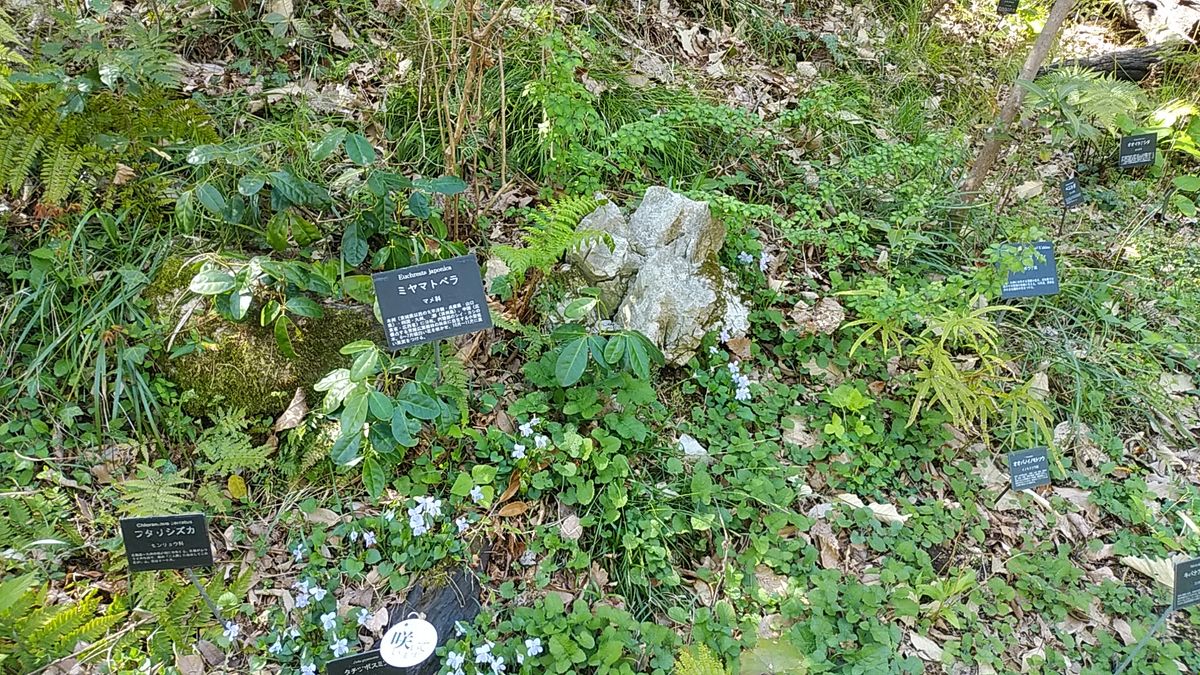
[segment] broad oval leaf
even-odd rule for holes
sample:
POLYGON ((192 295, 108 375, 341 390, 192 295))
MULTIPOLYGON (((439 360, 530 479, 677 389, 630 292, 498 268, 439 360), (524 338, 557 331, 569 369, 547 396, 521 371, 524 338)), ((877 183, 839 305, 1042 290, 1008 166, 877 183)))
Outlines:
POLYGON ((219 189, 208 183, 204 183, 196 188, 196 195, 202 205, 214 215, 220 215, 226 210, 227 202, 219 189))
POLYGON ((387 481, 385 472, 379 461, 374 457, 367 457, 363 463, 363 480, 364 486, 370 496, 374 499, 379 499, 382 495, 386 487, 387 481))
POLYGON ((239 193, 247 197, 255 196, 265 185, 265 179, 263 176, 255 175, 253 176, 245 176, 239 179, 237 188, 239 193))
POLYGON ((359 457, 358 453, 360 448, 362 437, 359 433, 351 435, 340 436, 334 443, 330 450, 331 459, 337 464, 343 466, 347 466, 353 464, 359 457))
POLYGON ((287 311, 297 315, 309 318, 319 318, 323 315, 323 311, 320 305, 312 299, 301 296, 288 298, 284 306, 287 311))
POLYGON ((420 192, 412 192, 409 197, 408 204, 411 214, 418 219, 425 220, 431 216, 430 205, 428 196, 420 192))
POLYGON ((407 412, 417 419, 426 420, 433 420, 439 416, 441 409, 436 400, 424 393, 416 390, 410 390, 403 393, 399 403, 407 412))
POLYGON ((581 319, 597 305, 599 299, 593 298, 577 298, 566 305, 562 312, 564 317, 571 321, 575 321, 581 319))
POLYGON ((1200 176, 1190 175, 1182 175, 1174 178, 1173 183, 1177 189, 1188 192, 1196 192, 1200 191, 1200 176))
POLYGON ((360 235, 357 224, 352 224, 346 228, 343 234, 342 243, 342 255, 346 263, 353 266, 361 264, 366 257, 368 252, 368 245, 366 239, 360 235))
POLYGON ((375 374, 378 366, 378 350, 368 350, 359 353, 353 362, 350 369, 350 379, 358 383, 375 374))
POLYGON ((348 344, 342 347, 338 352, 344 355, 352 355, 373 348, 376 344, 370 340, 362 339, 348 344))
POLYGON ((560 386, 564 387, 571 386, 579 380, 585 370, 589 357, 589 344, 586 337, 581 337, 573 340, 565 345, 559 353, 555 366, 555 376, 560 386))
POLYGON ((223 156, 227 151, 222 145, 208 144, 195 146, 189 153, 186 158, 187 163, 194 166, 199 166, 215 160, 223 156))
POLYGON ((277 345, 283 354, 290 358, 296 358, 297 356, 292 342, 291 333, 295 326, 291 319, 285 315, 281 315, 275 322, 274 329, 277 345))
POLYGON ((376 157, 376 153, 369 140, 363 135, 356 133, 350 133, 346 134, 344 143, 347 155, 354 163, 364 166, 368 165, 375 161, 376 157))
POLYGON ((236 285, 235 278, 230 274, 224 271, 216 269, 201 270, 202 271, 195 275, 189 284, 189 290, 195 293, 203 295, 216 295, 233 289, 236 285))
POLYGON ((310 147, 310 155, 312 160, 318 162, 325 160, 341 144, 347 133, 346 129, 341 127, 334 127, 327 132, 324 136, 310 147))
POLYGON ((354 390, 346 399, 340 418, 340 436, 360 433, 366 421, 368 410, 368 391, 360 387, 354 390))
POLYGON ((465 191, 468 185, 461 179, 457 177, 448 175, 432 179, 428 183, 428 189, 433 192, 448 196, 456 195, 465 191))
POLYGON ((391 399, 386 395, 378 391, 372 390, 369 395, 368 402, 371 416, 381 421, 390 421, 394 413, 394 405, 391 399))
POLYGON ((405 447, 414 447, 417 443, 412 426, 414 420, 410 420, 403 407, 395 407, 393 413, 391 423, 392 435, 397 442, 405 447))

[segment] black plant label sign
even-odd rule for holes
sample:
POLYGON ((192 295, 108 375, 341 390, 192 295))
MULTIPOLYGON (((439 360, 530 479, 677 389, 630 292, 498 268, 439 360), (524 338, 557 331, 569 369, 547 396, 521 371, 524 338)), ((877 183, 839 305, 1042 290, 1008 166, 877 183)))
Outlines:
POLYGON ((443 338, 484 330, 492 327, 478 261, 472 253, 460 257, 378 273, 372 276, 389 347, 396 350, 443 338))
POLYGON ((1016 13, 1018 8, 1019 0, 999 0, 997 8, 998 14, 1007 15, 1016 13))
POLYGON ((326 668, 327 675, 402 675, 407 669, 392 666, 386 663, 377 649, 369 652, 345 656, 328 662, 326 668))
POLYGON ((1119 168, 1124 169, 1149 166, 1154 164, 1156 156, 1157 135, 1152 133, 1122 137, 1120 141, 1119 154, 1119 168))
POLYGON ((1061 188, 1063 203, 1065 208, 1073 208, 1083 203, 1084 198, 1078 178, 1073 177, 1067 179, 1062 183, 1061 188))
POLYGON ((1031 264, 1018 271, 1009 272, 1001 290, 1001 298, 1017 298, 1058 294, 1059 288, 1059 280, 1052 242, 1043 241, 1024 245, 1004 244, 1001 248, 1001 257, 1020 256, 1024 259, 1029 253, 1028 249, 1032 247, 1034 254, 1031 264))
POLYGON ((1200 558, 1175 563, 1174 592, 1172 606, 1176 611, 1190 606, 1200 604, 1200 558))
POLYGON ((1050 483, 1049 460, 1047 448, 1043 447, 1036 447, 1031 449, 1009 453, 1007 457, 1011 488, 1017 491, 1029 489, 1050 483))
POLYGON ((125 518, 120 519, 120 527, 130 571, 135 572, 154 570, 181 569, 212 566, 214 562, 205 514, 196 513, 179 515, 125 518))

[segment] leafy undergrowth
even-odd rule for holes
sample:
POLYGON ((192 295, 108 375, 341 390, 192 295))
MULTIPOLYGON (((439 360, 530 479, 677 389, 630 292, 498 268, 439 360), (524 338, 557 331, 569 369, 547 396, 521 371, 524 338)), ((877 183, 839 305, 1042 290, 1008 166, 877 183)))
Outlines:
MULTIPOLYGON (((1200 610, 1174 611, 1152 637, 1147 632, 1170 602, 1171 562, 1200 554, 1197 356, 1200 191, 1195 57, 1184 55, 1140 86, 1068 69, 1028 84, 1027 113, 979 200, 965 201, 957 185, 991 118, 999 82, 1009 82, 1049 3, 1031 2, 999 22, 990 3, 951 4, 929 22, 920 3, 808 4, 713 0, 696 4, 339 3, 200 3, 189 9, 100 2, 58 10, 29 6, 0 19, 0 291, 0 470, 0 673, 261 672, 315 675, 334 657, 373 648, 413 589, 442 587, 464 568, 480 579, 482 611, 439 650, 443 673, 1108 673, 1144 639, 1130 674, 1200 671, 1200 610), (636 332, 584 327, 604 292, 585 288, 563 266, 564 253, 605 240, 577 223, 606 198, 627 209, 653 184, 705 201, 729 230, 720 258, 752 311, 746 336, 714 326, 687 364, 666 366, 656 347, 636 332), (473 251, 488 259, 493 330, 394 353, 379 346, 370 273, 473 251), (178 572, 128 573, 117 518, 195 511, 208 514, 217 564, 200 577, 226 623, 217 623, 196 588, 178 572), (1001 272, 1013 265, 999 243, 1053 240, 1062 287, 1057 296, 1000 301, 1001 272), (1006 452, 1038 446, 1050 448, 1052 485, 1007 493, 1006 452), (1155 167, 1130 173, 1114 169, 1118 137, 1147 130, 1160 135, 1155 167), (1078 175, 1087 203, 1064 213, 1057 183, 1078 175)), ((1072 34, 1124 35, 1099 2, 1072 17, 1072 34)))

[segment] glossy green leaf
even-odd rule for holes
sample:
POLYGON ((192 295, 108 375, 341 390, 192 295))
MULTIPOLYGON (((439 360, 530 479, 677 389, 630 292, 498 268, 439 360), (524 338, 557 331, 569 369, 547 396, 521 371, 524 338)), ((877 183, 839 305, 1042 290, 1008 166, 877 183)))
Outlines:
POLYGON ((424 221, 431 216, 430 203, 428 196, 420 192, 412 192, 409 197, 408 204, 409 210, 413 216, 424 221))
POLYGON ((565 387, 573 385, 581 378, 589 359, 589 344, 586 336, 575 339, 563 346, 556 360, 555 369, 555 376, 560 386, 565 387))
POLYGON ((289 218, 286 211, 276 213, 268 222, 266 230, 266 241, 275 251, 284 251, 288 246, 289 224, 289 218))
POLYGON ((350 380, 357 382, 362 381, 374 375, 378 368, 378 350, 368 350, 359 353, 354 360, 350 369, 350 380))
POLYGON ((386 395, 376 390, 372 390, 369 395, 368 402, 371 416, 381 421, 390 421, 394 413, 394 405, 391 399, 386 395))
POLYGON ((340 127, 333 127, 320 139, 310 147, 310 156, 313 161, 318 162, 322 161, 329 157, 337 148, 345 138, 347 134, 347 129, 340 127))
POLYGON ((417 443, 414 432, 412 428, 412 422, 402 407, 394 407, 393 414, 391 420, 391 427, 393 438, 400 444, 406 447, 414 447, 417 443))
POLYGON ((609 338, 605 347, 604 354, 604 359, 608 364, 613 365, 619 362, 624 355, 626 336, 618 334, 609 338))
POLYGON ((276 321, 274 325, 274 334, 276 339, 277 345, 282 353, 289 358, 296 358, 296 353, 292 341, 291 332, 294 328, 294 324, 288 316, 282 315, 276 321))
POLYGON ((634 339, 628 339, 626 343, 627 347, 627 356, 630 368, 635 374, 644 379, 649 378, 650 372, 650 358, 645 346, 640 340, 634 339))
POLYGON ((239 193, 247 197, 255 196, 265 185, 265 180, 264 176, 255 175, 251 176, 245 176, 239 179, 237 188, 239 193))
POLYGON ((364 487, 372 498, 377 500, 382 496, 387 484, 387 479, 386 474, 380 462, 375 457, 367 457, 363 463, 363 479, 364 487))
POLYGON ((366 421, 368 410, 368 390, 360 386, 353 390, 344 402, 344 408, 340 416, 340 435, 344 436, 349 434, 360 433, 366 421))
POLYGON ((408 413, 421 420, 434 420, 440 415, 440 407, 435 399, 418 390, 412 389, 401 393, 399 403, 408 413))
POLYGON ((348 156, 354 163, 365 166, 375 161, 376 157, 376 153, 369 140, 363 135, 356 133, 348 133, 345 137, 345 148, 348 156))
POLYGON ((297 296, 288 299, 284 306, 286 310, 294 314, 308 318, 319 318, 323 315, 323 311, 320 305, 311 299, 303 296, 297 296))
POLYGON ((203 295, 216 295, 233 289, 236 285, 235 278, 230 274, 224 271, 216 269, 209 269, 198 272, 189 283, 189 290, 195 293, 203 295))
POLYGON ((330 451, 331 458, 337 465, 346 466, 351 464, 358 459, 362 438, 361 434, 354 434, 341 436, 335 441, 330 451))
POLYGON ((196 188, 196 195, 202 205, 211 213, 218 216, 222 215, 227 207, 227 203, 224 197, 218 188, 208 183, 204 183, 196 188))
POLYGON ((356 222, 347 227, 343 234, 342 243, 342 254, 343 258, 347 264, 354 266, 361 264, 368 254, 368 244, 365 238, 361 236, 356 222))
POLYGON ((346 295, 360 302, 368 305, 374 303, 375 299, 374 287, 372 278, 368 275, 352 275, 344 277, 343 284, 343 289, 346 295))
POLYGON ((1188 192, 1195 192, 1200 191, 1200 176, 1190 175, 1183 175, 1173 178, 1173 184, 1177 189, 1188 192))
POLYGON ((460 178, 453 176, 442 176, 426 181, 422 187, 426 187, 429 191, 448 196, 456 195, 465 191, 468 185, 460 178))
POLYGON ((1193 201, 1183 194, 1177 193, 1172 196, 1171 202, 1182 214, 1188 217, 1194 217, 1197 213, 1197 206, 1193 201))
POLYGON ((374 348, 376 344, 372 341, 367 339, 363 339, 348 344, 342 347, 338 352, 344 355, 351 355, 374 348))

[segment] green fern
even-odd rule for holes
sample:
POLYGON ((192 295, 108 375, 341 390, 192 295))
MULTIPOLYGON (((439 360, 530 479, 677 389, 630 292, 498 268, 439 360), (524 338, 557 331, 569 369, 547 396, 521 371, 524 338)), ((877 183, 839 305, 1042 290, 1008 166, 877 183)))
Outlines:
POLYGON ((70 523, 68 516, 73 506, 64 494, 48 487, 36 493, 22 493, 0 496, 0 562, 0 572, 4 572, 9 564, 18 564, 25 559, 29 551, 36 547, 51 556, 67 554, 74 548, 82 544, 82 537, 70 523))
POLYGON ((225 475, 259 470, 269 462, 273 449, 268 445, 253 446, 249 435, 245 431, 250 423, 246 418, 244 410, 230 410, 222 413, 214 419, 214 426, 203 432, 196 446, 197 453, 204 455, 208 461, 200 467, 208 475, 218 474, 225 475))
POLYGON ((721 662, 714 656, 707 646, 701 644, 693 647, 682 649, 676 658, 674 675, 728 675, 728 672, 721 662))
MULTIPOLYGON (((94 591, 89 591, 77 602, 61 604, 48 604, 49 587, 38 583, 33 573, 0 582, 0 671, 7 673, 31 672, 53 660, 74 654, 77 647, 83 643, 95 643, 125 618, 119 602, 114 602, 102 609, 99 595, 94 591)), ((85 660, 81 651, 76 657, 85 660)))
POLYGON ((493 247, 493 253, 509 266, 510 277, 519 282, 529 270, 534 269, 547 273, 567 253, 573 251, 600 240, 605 240, 611 246, 611 238, 605 233, 595 230, 576 230, 580 221, 603 202, 589 197, 566 197, 540 207, 530 216, 530 222, 523 228, 522 239, 524 246, 520 248, 504 245, 493 247))
POLYGON ((440 395, 455 403, 460 415, 460 424, 467 425, 469 417, 469 377, 464 363, 455 354, 448 354, 442 359, 441 382, 437 390, 440 395))
POLYGON ((138 466, 139 478, 125 481, 118 485, 121 501, 120 510, 128 516, 147 516, 183 512, 193 507, 189 490, 183 486, 191 486, 191 480, 182 472, 162 473, 148 465, 142 464, 138 466))
POLYGON ((1076 137, 1094 138, 1097 134, 1096 124, 1105 129, 1112 135, 1118 135, 1121 118, 1135 118, 1139 110, 1148 106, 1147 96, 1136 83, 1121 80, 1076 66, 1054 70, 1035 83, 1021 83, 1030 93, 1029 108, 1047 110, 1059 116, 1076 137))

